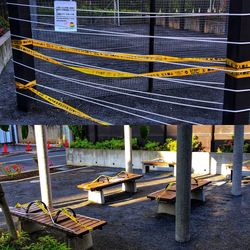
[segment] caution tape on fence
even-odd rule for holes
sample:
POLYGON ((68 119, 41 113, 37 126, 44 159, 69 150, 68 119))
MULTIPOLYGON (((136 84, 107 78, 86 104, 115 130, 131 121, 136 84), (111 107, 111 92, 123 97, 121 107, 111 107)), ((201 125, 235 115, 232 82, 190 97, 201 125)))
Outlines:
POLYGON ((100 52, 89 50, 79 49, 42 41, 31 39, 23 40, 15 40, 12 42, 12 46, 22 51, 23 52, 42 60, 74 70, 83 73, 102 77, 115 78, 145 77, 170 77, 187 76, 199 74, 204 74, 226 70, 233 71, 231 72, 225 72, 229 75, 235 78, 245 78, 250 77, 250 61, 242 62, 239 63, 229 59, 219 58, 187 58, 175 57, 159 55, 146 55, 130 54, 110 52, 100 52), (121 72, 112 70, 106 70, 87 67, 70 66, 34 50, 24 46, 31 45, 43 48, 62 51, 65 52, 75 53, 90 56, 102 57, 111 59, 124 60, 143 62, 225 62, 227 66, 220 66, 200 67, 169 70, 165 70, 156 72, 136 74, 132 73, 121 72), (247 69, 247 71, 241 70, 243 69, 247 69))
POLYGON ((60 45, 48 42, 36 40, 34 39, 25 39, 21 40, 13 40, 12 44, 15 45, 31 45, 42 48, 55 50, 72 53, 75 53, 89 56, 102 57, 110 59, 125 60, 127 60, 145 62, 199 62, 225 62, 225 58, 189 58, 177 57, 161 55, 143 55, 126 53, 112 52, 108 52, 91 50, 72 48, 72 47, 60 45))
POLYGON ((106 126, 110 125, 112 125, 108 123, 92 117, 73 107, 67 104, 52 97, 42 93, 39 91, 33 88, 36 84, 36 82, 35 80, 27 84, 22 84, 18 82, 16 82, 16 87, 19 89, 25 89, 29 90, 47 102, 53 105, 58 108, 63 110, 78 117, 86 119, 98 124, 106 126))

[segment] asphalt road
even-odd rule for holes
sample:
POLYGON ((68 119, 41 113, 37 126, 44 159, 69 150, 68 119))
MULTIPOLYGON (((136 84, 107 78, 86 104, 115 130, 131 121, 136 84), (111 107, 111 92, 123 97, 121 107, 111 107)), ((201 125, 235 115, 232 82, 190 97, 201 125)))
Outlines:
MULTIPOLYGON (((36 163, 34 162, 33 157, 36 156, 36 152, 29 152, 31 153, 27 153, 10 156, 0 156, 0 166, 5 167, 3 166, 8 166, 13 164, 17 164, 21 166, 22 167, 22 171, 26 171, 33 170, 37 169, 36 163)), ((51 152, 50 151, 48 152, 49 162, 55 166, 65 166, 66 164, 66 157, 64 149, 63 151, 51 152)))

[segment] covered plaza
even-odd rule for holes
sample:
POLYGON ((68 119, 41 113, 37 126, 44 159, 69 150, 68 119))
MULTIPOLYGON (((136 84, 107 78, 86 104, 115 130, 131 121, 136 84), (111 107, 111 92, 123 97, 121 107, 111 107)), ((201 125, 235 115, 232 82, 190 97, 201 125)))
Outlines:
MULTIPOLYGON (((99 176, 113 176, 119 171, 141 175, 141 170, 133 169, 133 162, 131 141, 132 135, 132 130, 130 126, 124 126, 125 154, 124 166, 119 169, 93 166, 78 168, 69 171, 49 174, 45 134, 43 126, 35 126, 36 141, 39 170, 39 179, 35 178, 6 183, 2 185, 8 202, 11 207, 18 203, 24 204, 36 200, 42 200, 48 207, 55 208, 70 207, 78 214, 95 218, 107 222, 103 229, 91 232, 93 239, 93 249, 164 249, 168 248, 173 249, 185 248, 196 249, 230 248, 247 249, 249 242, 248 236, 249 226, 249 179, 242 180, 242 174, 244 126, 235 126, 234 142, 233 177, 232 182, 226 182, 222 175, 193 175, 198 181, 206 179, 212 182, 204 188, 206 196, 206 202, 193 200, 190 190, 192 185, 191 172, 192 155, 191 151, 192 133, 192 126, 179 125, 177 138, 178 144, 177 149, 176 178, 171 172, 151 171, 136 181, 137 192, 123 192, 132 190, 121 189, 117 186, 113 186, 104 190, 105 204, 98 204, 89 200, 88 193, 77 188, 78 184, 91 182, 99 176), (151 193, 165 188, 168 182, 176 187, 173 191, 176 195, 175 204, 175 216, 159 212, 158 201, 152 201, 146 197, 151 193)), ((1 204, 10 232, 15 236, 15 230, 3 196, 2 197, 1 204)), ((71 249, 85 249, 91 246, 80 240, 78 246, 71 249)), ((46 226, 42 234, 55 234, 54 230, 46 226)), ((64 240, 66 239, 57 235, 58 239, 64 240)), ((40 235, 42 231, 34 233, 40 235)))

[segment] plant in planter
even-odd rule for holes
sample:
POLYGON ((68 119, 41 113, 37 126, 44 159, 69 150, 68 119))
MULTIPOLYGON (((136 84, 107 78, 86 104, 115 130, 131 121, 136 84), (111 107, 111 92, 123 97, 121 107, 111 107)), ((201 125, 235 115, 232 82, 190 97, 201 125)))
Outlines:
POLYGON ((17 164, 11 164, 13 165, 2 167, 1 166, 1 171, 4 175, 8 176, 13 177, 21 173, 22 171, 22 166, 17 164))
POLYGON ((161 148, 160 142, 154 141, 146 141, 148 142, 144 145, 144 149, 151 151, 157 151, 161 150, 162 146, 161 148))
POLYGON ((9 29, 9 25, 8 21, 4 19, 4 18, 0 16, 0 36, 1 36, 6 33, 9 29))

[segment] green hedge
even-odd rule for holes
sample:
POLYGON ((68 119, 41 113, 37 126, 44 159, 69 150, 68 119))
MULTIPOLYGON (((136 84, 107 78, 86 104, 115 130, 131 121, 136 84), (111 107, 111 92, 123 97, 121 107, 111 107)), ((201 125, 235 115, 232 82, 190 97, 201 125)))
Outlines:
POLYGON ((0 36, 7 32, 9 29, 9 25, 8 21, 4 19, 4 18, 0 16, 0 36))
MULTIPOLYGON (((123 150, 124 148, 124 139, 116 139, 114 138, 110 140, 99 141, 95 143, 88 141, 87 139, 81 140, 78 138, 70 144, 70 148, 74 148, 95 149, 104 149, 123 150)), ((177 141, 171 138, 167 138, 165 143, 163 144, 159 142, 150 140, 147 140, 147 141, 144 146, 139 147, 137 138, 133 138, 132 141, 132 148, 135 150, 139 150, 160 151, 169 151, 176 152, 177 150, 177 141)), ((203 147, 201 142, 199 141, 197 136, 193 136, 192 144, 193 146, 193 151, 195 152, 199 152, 204 150, 204 147, 203 147)))
POLYGON ((62 243, 50 236, 46 236, 40 237, 36 240, 31 240, 29 236, 26 232, 20 232, 17 239, 15 240, 12 239, 9 233, 5 232, 3 232, 0 238, 0 249, 3 250, 69 250, 71 249, 67 247, 65 243, 62 243))

